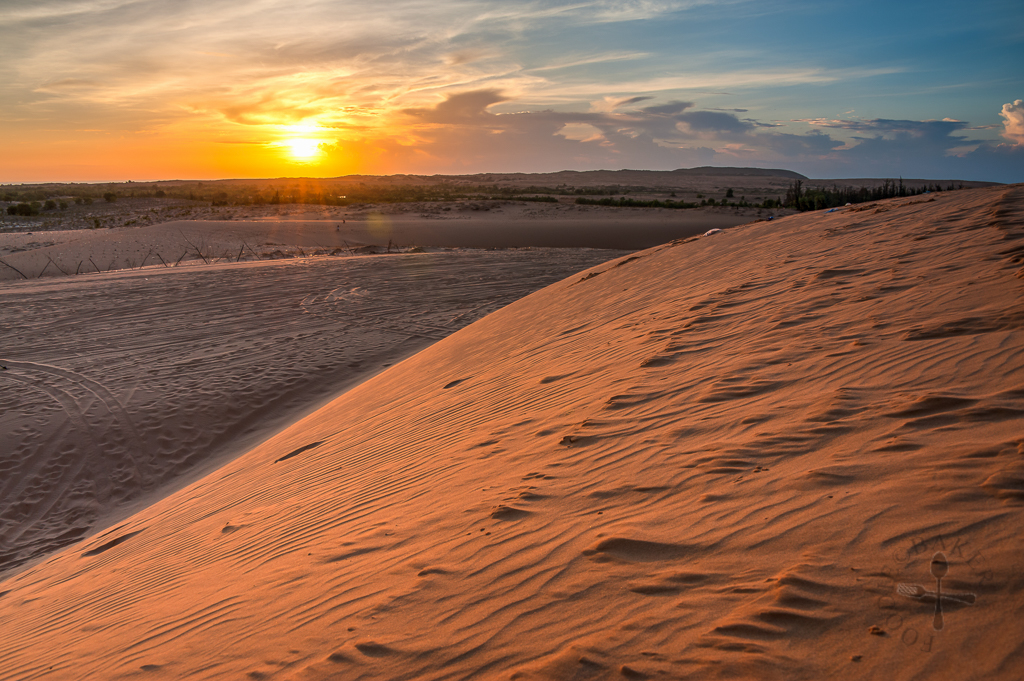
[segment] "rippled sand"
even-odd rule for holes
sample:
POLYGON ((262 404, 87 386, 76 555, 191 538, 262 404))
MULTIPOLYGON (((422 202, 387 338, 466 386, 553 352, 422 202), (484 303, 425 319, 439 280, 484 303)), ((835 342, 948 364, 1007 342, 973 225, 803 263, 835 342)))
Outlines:
POLYGON ((1024 188, 1019 185, 884 202, 760 223, 627 255, 562 280, 475 322, 361 384, 258 446, 124 521, 0 582, 0 666, 9 678, 524 679, 682 678, 817 679, 1018 679, 1024 603, 1020 531, 1024 509, 1024 312, 1024 188))

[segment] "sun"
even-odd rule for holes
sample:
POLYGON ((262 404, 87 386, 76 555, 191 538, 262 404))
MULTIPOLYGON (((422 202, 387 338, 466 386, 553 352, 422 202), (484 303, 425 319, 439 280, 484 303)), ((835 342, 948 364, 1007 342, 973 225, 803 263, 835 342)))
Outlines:
POLYGON ((284 141, 284 144, 288 151, 289 156, 295 161, 306 162, 312 161, 324 153, 320 148, 321 140, 309 138, 293 138, 284 141))
POLYGON ((282 156, 294 163, 316 163, 327 153, 322 145, 331 143, 327 130, 314 122, 305 122, 294 124, 277 126, 277 140, 269 144, 275 147, 282 156))

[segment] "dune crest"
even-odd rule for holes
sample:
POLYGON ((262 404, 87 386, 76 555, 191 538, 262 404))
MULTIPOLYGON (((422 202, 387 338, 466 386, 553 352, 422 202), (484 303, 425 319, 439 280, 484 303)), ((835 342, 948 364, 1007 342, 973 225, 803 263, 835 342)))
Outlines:
POLYGON ((577 274, 482 319, 358 387, 200 481, 0 584, 0 667, 9 679, 62 678, 441 679, 779 678, 1017 678, 1024 631, 1017 624, 1024 600, 1019 531, 1024 515, 1024 334, 1022 330, 1024 187, 1015 185, 790 217, 660 246, 577 274), (942 601, 943 627, 936 629, 933 554, 947 561, 941 591, 975 596, 942 601))

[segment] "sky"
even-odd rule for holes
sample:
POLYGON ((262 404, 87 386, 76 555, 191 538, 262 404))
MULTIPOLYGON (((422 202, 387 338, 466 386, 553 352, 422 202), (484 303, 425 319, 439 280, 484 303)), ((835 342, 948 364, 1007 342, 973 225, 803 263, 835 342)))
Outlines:
POLYGON ((709 165, 791 169, 814 178, 893 177, 1024 182, 1024 4, 1019 0, 814 2, 799 0, 390 0, 386 3, 337 0, 0 0, 0 183, 285 177, 332 177, 351 174, 452 174, 632 168, 662 170, 709 165))

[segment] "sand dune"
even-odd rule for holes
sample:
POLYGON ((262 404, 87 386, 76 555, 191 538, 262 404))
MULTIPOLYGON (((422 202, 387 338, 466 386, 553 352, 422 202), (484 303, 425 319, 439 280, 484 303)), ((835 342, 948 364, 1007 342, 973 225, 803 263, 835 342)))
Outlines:
POLYGON ((616 255, 614 251, 543 250, 429 253, 379 257, 315 258, 147 270, 10 283, 0 290, 5 341, 0 356, 0 440, 0 572, 75 541, 122 516, 126 510, 210 470, 221 460, 241 453, 358 382, 514 300, 563 277, 616 255))
POLYGON ((204 478, 114 526, 0 583, 0 667, 8 678, 515 679, 717 678, 784 679, 1017 679, 1024 645, 1024 573, 1019 534, 1024 508, 1024 336, 1022 332, 1024 185, 870 204, 743 227, 626 256, 554 284, 476 322, 373 378, 204 478))

